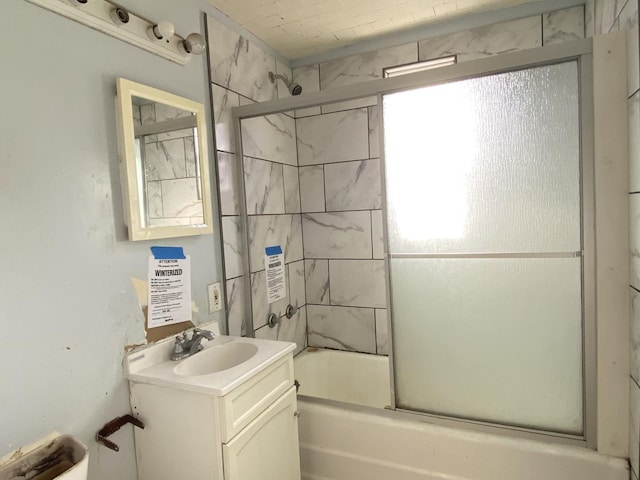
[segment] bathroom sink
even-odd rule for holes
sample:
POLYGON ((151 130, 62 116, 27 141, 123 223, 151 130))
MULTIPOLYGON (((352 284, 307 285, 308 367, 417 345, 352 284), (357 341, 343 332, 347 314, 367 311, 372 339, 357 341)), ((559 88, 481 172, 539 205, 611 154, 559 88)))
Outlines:
POLYGON ((218 335, 212 341, 203 341, 201 351, 185 359, 177 361, 170 360, 174 342, 173 337, 142 348, 128 354, 125 359, 126 376, 129 381, 182 389, 217 396, 222 396, 295 349, 295 343, 253 338, 218 335))
POLYGON ((201 351, 186 359, 179 362, 174 369, 175 374, 186 376, 194 376, 205 375, 229 369, 237 366, 253 357, 258 351, 258 347, 253 344, 241 342, 230 342, 201 351))

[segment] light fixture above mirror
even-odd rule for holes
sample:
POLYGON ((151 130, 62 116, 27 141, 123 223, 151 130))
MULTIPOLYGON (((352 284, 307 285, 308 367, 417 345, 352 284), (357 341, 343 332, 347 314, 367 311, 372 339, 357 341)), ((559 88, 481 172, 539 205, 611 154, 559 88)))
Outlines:
POLYGON ((204 105, 194 101, 119 77, 117 81, 117 110, 121 174, 125 211, 130 240, 142 240, 177 237, 213 233, 204 105))
POLYGON ((200 55, 205 50, 205 39, 198 33, 191 33, 185 38, 175 34, 174 24, 164 19, 158 22, 150 21, 133 13, 109 0, 26 0, 35 4, 131 44, 181 65, 186 65, 193 55, 200 55))

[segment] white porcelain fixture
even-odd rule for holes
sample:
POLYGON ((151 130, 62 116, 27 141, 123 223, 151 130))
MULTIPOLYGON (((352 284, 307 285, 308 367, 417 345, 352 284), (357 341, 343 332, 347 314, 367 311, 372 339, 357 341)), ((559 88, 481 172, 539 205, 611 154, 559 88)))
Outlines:
POLYGON ((203 350, 182 361, 171 361, 169 357, 173 343, 173 339, 155 345, 130 354, 126 359, 127 377, 129 381, 156 385, 204 393, 216 396, 223 396, 271 364, 294 350, 296 344, 290 343, 241 337, 224 336, 220 335, 213 340, 203 342, 203 350))
POLYGON ((180 361, 169 360, 173 344, 173 338, 132 353, 126 358, 125 365, 130 386, 132 411, 145 425, 145 429, 134 431, 139 480, 159 480, 180 478, 186 480, 252 480, 258 478, 265 480, 299 480, 298 416, 293 374, 293 343, 240 337, 218 336, 214 340, 204 342, 202 351, 180 361))
POLYGON ((49 443, 33 450, 14 461, 0 468, 0 480, 44 479, 71 480, 86 480, 88 473, 88 448, 76 439, 68 435, 62 435, 55 438, 49 443))
POLYGON ((220 345, 215 345, 197 354, 182 361, 174 368, 174 372, 179 375, 186 376, 197 376, 206 375, 223 371, 238 366, 252 358, 259 351, 256 345, 244 342, 231 342, 220 345))
POLYGON ((305 396, 333 400, 378 408, 384 408, 391 403, 389 360, 388 356, 374 355, 320 348, 310 348, 295 356, 295 377, 300 383, 298 393, 305 396))
POLYGON ((300 411, 300 433, 302 478, 325 479, 409 480, 420 479, 481 480, 565 480, 570 479, 593 480, 625 480, 630 477, 627 460, 605 456, 589 449, 482 433, 426 423, 428 418, 383 409, 380 401, 371 400, 364 404, 379 407, 375 408, 352 404, 362 402, 362 397, 384 399, 384 387, 379 381, 385 358, 373 355, 319 349, 299 354, 295 360, 296 379, 301 383, 298 407, 300 411), (342 381, 350 376, 359 380, 355 383, 342 381), (324 399, 319 401, 309 396, 319 394, 324 399))

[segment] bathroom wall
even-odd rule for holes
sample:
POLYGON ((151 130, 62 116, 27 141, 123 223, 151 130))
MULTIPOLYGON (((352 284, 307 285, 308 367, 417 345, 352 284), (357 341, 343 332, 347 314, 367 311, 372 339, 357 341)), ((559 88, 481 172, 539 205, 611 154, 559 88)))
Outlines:
MULTIPOLYGON (((376 98, 368 98, 297 111, 298 158, 300 166, 300 183, 304 241, 309 345, 387 355, 388 349, 384 265, 383 261, 384 249, 380 187, 379 142, 379 111, 376 98)), ((420 41, 294 69, 294 79, 303 86, 303 92, 318 91, 381 78, 384 68, 456 54, 458 62, 583 38, 585 34, 585 13, 583 6, 572 8, 475 29, 428 38, 420 41)))
POLYGON ((628 63, 628 82, 629 161, 630 239, 630 368, 629 391, 630 401, 629 448, 632 477, 638 480, 639 468, 640 422, 640 261, 640 108, 640 60, 638 17, 638 0, 630 0, 626 2, 610 0, 595 1, 594 8, 595 13, 594 29, 596 34, 625 30, 627 35, 628 63))
POLYGON ((377 131, 377 107, 365 107, 297 118, 298 159, 300 164, 300 180, 307 302, 309 345, 370 353, 387 354, 385 273, 383 256, 382 203, 377 131))
MULTIPOLYGON (((126 346, 145 342, 143 317, 130 277, 145 279, 150 245, 180 245, 192 258, 192 284, 195 322, 222 320, 223 314, 207 314, 206 284, 221 280, 220 245, 218 233, 197 237, 135 242, 127 241, 120 189, 115 110, 115 79, 121 76, 209 104, 209 90, 206 78, 206 57, 197 57, 185 68, 22 0, 3 0, 0 27, 6 39, 0 46, 2 65, 0 166, 0 250, 4 252, 0 297, 0 458, 57 430, 74 435, 89 446, 91 458, 89 475, 92 480, 136 480, 132 427, 124 427, 111 438, 121 447, 118 454, 94 442, 94 435, 107 422, 130 411, 127 386, 121 365, 126 346)), ((205 30, 201 12, 212 10, 205 0, 164 1, 148 0, 118 0, 121 5, 153 20, 171 19, 180 34, 205 30)))
MULTIPOLYGON (((206 103, 212 95, 224 231, 229 319, 242 319, 239 284, 238 243, 232 241, 238 212, 233 189, 233 148, 229 126, 229 107, 243 103, 276 98, 265 74, 271 69, 289 73, 286 67, 238 37, 211 43, 212 70, 221 74, 208 86, 205 57, 196 58, 185 68, 21 0, 5 0, 0 21, 6 40, 0 48, 3 67, 0 157, 0 217, 3 221, 0 246, 4 252, 5 275, 0 288, 0 375, 4 383, 0 391, 0 457, 55 430, 75 435, 91 447, 90 479, 136 479, 131 426, 124 428, 112 438, 122 447, 118 454, 94 443, 93 436, 104 423, 129 411, 128 393, 121 366, 125 346, 144 342, 143 318, 129 278, 145 278, 148 249, 151 244, 182 246, 193 258, 192 280, 196 322, 223 319, 221 314, 207 315, 206 284, 222 279, 218 235, 133 243, 126 239, 120 194, 114 112, 115 78, 121 76, 206 103), (243 60, 231 56, 236 47, 243 60)), ((632 466, 637 479, 638 463, 640 340, 638 261, 640 221, 640 185, 637 144, 633 142, 630 186, 632 213, 632 366, 632 466)), ((309 91, 340 85, 353 70, 357 81, 381 76, 381 67, 401 61, 406 50, 396 47, 381 52, 296 69, 296 79, 309 91)), ((498 35, 494 27, 446 38, 464 45, 484 32, 487 44, 469 54, 497 53, 514 45, 549 42, 581 35, 579 16, 568 12, 538 17, 542 33, 537 41, 528 37, 528 28, 505 29, 506 35, 498 35)), ((204 30, 201 12, 212 12, 206 0, 183 0, 180 4, 147 0, 119 0, 120 4, 152 19, 171 19, 180 33, 204 30)), ((637 46, 637 0, 596 1, 598 31, 632 27, 629 44, 637 46)), ((256 222, 296 214, 295 176, 283 159, 257 158, 284 168, 285 213, 256 215, 256 222)), ((299 338, 305 324, 303 307, 297 319, 274 330, 258 329, 259 335, 283 338, 299 338)), ((638 140, 638 88, 630 91, 630 110, 634 140, 638 140)), ((418 43, 412 57, 434 56, 441 49, 430 40, 418 43)), ((366 102, 368 127, 375 140, 376 109, 366 102)), ((353 162, 367 162, 377 157, 373 139, 368 154, 353 162)), ((295 264, 297 278, 303 255, 290 258, 289 269, 295 264)), ((369 205, 363 210, 354 208, 340 212, 379 211, 369 205)), ((319 114, 318 109, 298 113, 299 117, 319 114)), ((231 321, 232 332, 240 332, 239 322, 231 321)), ((372 240, 371 262, 378 259, 372 240)), ((292 296, 302 302, 301 291, 292 296)), ((327 307, 320 299, 313 304, 327 307)), ((327 162, 304 166, 331 165, 327 162)))
POLYGON ((298 164, 296 149, 295 122, 292 113, 274 115, 244 120, 242 126, 245 197, 237 193, 237 160, 230 114, 232 107, 256 101, 271 100, 289 95, 283 83, 272 84, 268 78, 268 71, 284 74, 291 79, 291 71, 271 55, 227 27, 214 18, 208 16, 212 93, 217 152, 226 280, 229 329, 231 334, 247 334, 245 305, 243 249, 240 201, 244 204, 248 215, 250 279, 251 284, 253 329, 256 337, 295 341, 300 352, 306 345, 306 316, 298 164), (271 304, 267 303, 267 292, 264 259, 265 247, 280 245, 285 254, 287 296, 271 304), (281 320, 274 329, 267 326, 267 318, 273 312, 281 320), (299 308, 290 320, 284 315, 288 303, 299 308))

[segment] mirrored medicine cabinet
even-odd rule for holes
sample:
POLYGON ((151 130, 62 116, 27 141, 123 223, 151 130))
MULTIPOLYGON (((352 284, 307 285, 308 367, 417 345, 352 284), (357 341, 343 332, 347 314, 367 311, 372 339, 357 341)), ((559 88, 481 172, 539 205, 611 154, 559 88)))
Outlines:
POLYGON ((130 240, 146 240, 187 236, 212 233, 212 211, 208 162, 207 139, 204 105, 200 103, 151 87, 119 77, 117 81, 117 97, 116 102, 120 158, 120 168, 126 220, 130 240))

